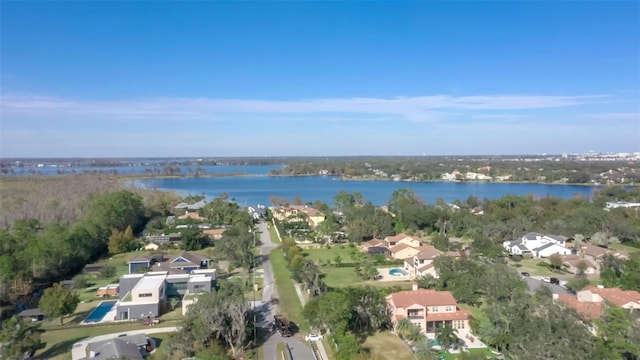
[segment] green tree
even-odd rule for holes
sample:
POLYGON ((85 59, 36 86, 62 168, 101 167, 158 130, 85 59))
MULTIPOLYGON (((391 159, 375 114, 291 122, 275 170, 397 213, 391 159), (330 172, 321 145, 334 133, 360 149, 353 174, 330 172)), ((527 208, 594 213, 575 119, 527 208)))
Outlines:
POLYGON ((60 324, 62 325, 64 316, 73 314, 76 309, 79 302, 79 298, 77 294, 66 288, 60 283, 56 283, 51 287, 46 289, 39 302, 39 307, 46 316, 50 318, 60 318, 60 324))
POLYGON ((41 346, 39 326, 23 320, 15 316, 9 319, 4 321, 0 335, 0 358, 9 359, 23 359, 24 354, 33 352, 41 346))
POLYGON ((457 331, 449 324, 444 324, 436 329, 435 336, 438 341, 442 346, 445 351, 449 349, 453 345, 457 343, 459 339, 457 335, 457 331))
POLYGON ((633 323, 625 309, 611 306, 607 308, 601 320, 597 321, 598 329, 598 333, 601 341, 608 347, 625 359, 633 359, 640 356, 640 346, 639 339, 634 337, 634 326, 636 329, 640 326, 633 323))
POLYGON ((563 260, 561 255, 557 253, 553 254, 548 257, 549 264, 550 264, 552 268, 559 269, 562 267, 563 260))
POLYGON ((132 250, 133 243, 135 239, 133 235, 133 231, 131 226, 127 226, 127 228, 123 231, 113 229, 109 241, 108 245, 109 253, 115 255, 115 254, 124 253, 132 250))
POLYGON ((187 228, 181 229, 180 234, 181 236, 182 248, 187 251, 199 250, 204 248, 207 244, 207 239, 199 228, 195 226, 188 226, 187 228))

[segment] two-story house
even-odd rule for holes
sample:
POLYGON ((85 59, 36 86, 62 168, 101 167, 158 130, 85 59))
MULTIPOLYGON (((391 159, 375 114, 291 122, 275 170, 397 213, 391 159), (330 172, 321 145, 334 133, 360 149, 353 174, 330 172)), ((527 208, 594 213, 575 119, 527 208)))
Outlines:
POLYGON ((119 283, 119 300, 116 304, 116 320, 124 320, 153 318, 162 314, 168 299, 172 297, 177 297, 183 300, 183 314, 186 310, 186 306, 194 302, 194 297, 203 292, 210 292, 216 285, 216 269, 205 269, 203 270, 194 270, 187 274, 171 274, 167 271, 156 271, 143 274, 126 274, 121 277, 119 283))
POLYGON ((567 238, 563 236, 553 235, 545 235, 535 232, 531 232, 526 234, 521 238, 517 240, 503 242, 503 246, 511 255, 528 255, 537 258, 545 258, 554 254, 567 255, 571 254, 571 250, 565 246, 567 238))
POLYGON ((384 246, 390 249, 394 246, 401 244, 405 244, 412 247, 416 247, 420 246, 420 239, 417 237, 402 233, 394 236, 389 236, 385 237, 384 242, 384 246))
POLYGON ((469 329, 468 320, 471 315, 471 311, 461 310, 457 307, 457 303, 451 292, 422 289, 418 289, 417 284, 414 284, 412 290, 402 291, 389 294, 386 298, 387 304, 391 314, 392 323, 395 327, 400 320, 406 318, 412 323, 418 326, 427 336, 434 334, 437 328, 446 324, 457 330, 462 330, 469 329))
POLYGON ((606 306, 617 306, 631 311, 640 309, 640 292, 636 291, 625 291, 618 288, 605 288, 601 286, 589 286, 573 295, 569 294, 554 295, 554 300, 563 303, 568 306, 574 308, 579 315, 585 320, 592 321, 601 317, 604 313, 606 306))
POLYGON ((412 279, 428 275, 435 277, 439 277, 433 264, 434 259, 441 255, 445 255, 453 257, 459 257, 462 255, 458 252, 452 251, 444 253, 431 245, 424 245, 417 248, 418 252, 411 257, 405 258, 404 263, 404 268, 412 279))
POLYGON ((144 256, 136 256, 128 262, 130 274, 149 271, 168 271, 172 273, 190 273, 191 271, 208 268, 210 261, 209 257, 200 254, 184 252, 183 253, 166 258, 161 254, 156 254, 144 256))
POLYGON ((288 206, 283 206, 275 208, 270 208, 274 218, 281 221, 296 221, 300 214, 305 214, 310 227, 313 228, 317 227, 320 223, 324 221, 326 218, 325 214, 314 208, 308 206, 298 205, 290 205, 288 206))

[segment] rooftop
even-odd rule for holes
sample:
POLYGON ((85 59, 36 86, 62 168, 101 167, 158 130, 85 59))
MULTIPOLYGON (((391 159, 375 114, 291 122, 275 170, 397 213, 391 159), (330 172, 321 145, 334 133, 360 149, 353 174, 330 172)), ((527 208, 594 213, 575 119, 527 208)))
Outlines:
POLYGON ((422 289, 417 290, 411 290, 396 292, 387 296, 387 300, 392 301, 395 306, 406 308, 414 304, 420 305, 426 307, 433 306, 452 305, 456 305, 457 303, 450 291, 441 291, 422 289))
POLYGON ((139 291, 150 291, 158 289, 164 284, 165 278, 167 276, 144 276, 141 280, 137 282, 137 283, 132 290, 139 291))

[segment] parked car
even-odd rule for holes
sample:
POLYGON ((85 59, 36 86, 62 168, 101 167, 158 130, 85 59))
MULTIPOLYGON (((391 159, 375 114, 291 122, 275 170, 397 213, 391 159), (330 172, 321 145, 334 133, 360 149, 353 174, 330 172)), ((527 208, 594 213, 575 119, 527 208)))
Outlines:
POLYGON ((318 334, 307 334, 305 337, 305 341, 318 341, 322 339, 323 337, 322 335, 318 334))
POLYGON ((540 280, 543 282, 550 283, 551 281, 549 277, 544 277, 540 280))
POLYGON ((560 281, 559 279, 555 277, 551 277, 549 280, 549 281, 551 284, 560 285, 560 281))
POLYGON ((520 274, 525 277, 529 277, 530 275, 530 273, 528 272, 521 272, 520 274))

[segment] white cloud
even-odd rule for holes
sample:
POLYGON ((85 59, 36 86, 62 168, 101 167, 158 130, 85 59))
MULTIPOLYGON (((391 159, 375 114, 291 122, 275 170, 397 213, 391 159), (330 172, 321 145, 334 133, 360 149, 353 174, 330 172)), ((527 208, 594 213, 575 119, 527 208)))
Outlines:
MULTIPOLYGON (((607 99, 610 95, 564 96, 513 95, 488 95, 455 97, 444 95, 385 98, 343 98, 309 99, 284 101, 245 99, 172 98, 133 99, 129 100, 79 100, 40 96, 3 96, 0 100, 0 111, 7 118, 24 116, 53 119, 64 117, 68 119, 80 118, 84 119, 91 118, 155 120, 205 120, 226 119, 229 115, 258 114, 287 115, 301 114, 319 116, 326 118, 353 118, 355 113, 364 117, 374 115, 386 120, 425 121, 429 122, 438 121, 449 115, 459 112, 493 110, 531 110, 569 107, 600 102, 607 99)), ((514 116, 496 114, 492 118, 505 117, 514 116)))

